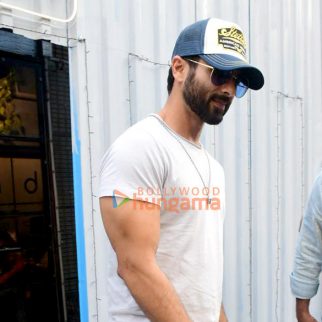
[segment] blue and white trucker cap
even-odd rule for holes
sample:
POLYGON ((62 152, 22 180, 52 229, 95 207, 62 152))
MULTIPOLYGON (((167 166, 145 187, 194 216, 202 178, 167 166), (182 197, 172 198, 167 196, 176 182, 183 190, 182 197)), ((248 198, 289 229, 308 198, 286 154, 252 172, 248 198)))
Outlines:
POLYGON ((240 70, 242 76, 248 80, 248 88, 255 90, 261 89, 264 84, 264 77, 260 70, 248 63, 246 56, 246 41, 240 27, 235 23, 214 18, 209 18, 195 23, 185 28, 180 34, 177 40, 173 51, 172 58, 177 55, 182 57, 189 56, 198 56, 211 66, 219 70, 240 70))

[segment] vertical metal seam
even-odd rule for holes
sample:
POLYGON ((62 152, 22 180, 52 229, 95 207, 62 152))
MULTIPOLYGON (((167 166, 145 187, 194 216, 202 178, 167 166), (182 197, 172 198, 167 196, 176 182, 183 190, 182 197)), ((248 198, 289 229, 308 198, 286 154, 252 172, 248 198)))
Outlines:
MULTIPOLYGON (((85 89, 86 101, 87 111, 88 133, 88 142, 89 146, 88 150, 89 154, 90 179, 91 201, 91 209, 92 207, 91 216, 91 227, 93 242, 93 256, 94 266, 95 290, 95 294, 96 300, 98 299, 97 288, 97 276, 96 259, 95 234, 94 225, 95 219, 94 212, 95 214, 94 203, 94 197, 96 197, 93 192, 93 178, 95 177, 93 174, 93 169, 92 150, 91 148, 92 144, 91 135, 95 133, 90 130, 90 120, 93 116, 90 115, 90 103, 88 89, 88 62, 87 57, 88 53, 87 46, 85 37, 77 40, 78 42, 84 45, 84 49, 85 71, 85 89)), ((96 321, 98 321, 98 301, 96 301, 96 321)), ((86 286, 87 305, 88 307, 88 294, 87 285, 86 286)), ((88 321, 89 316, 88 315, 85 321, 88 321)), ((85 283, 87 284, 87 278, 85 279, 85 283)), ((89 313, 87 307, 87 315, 89 313)), ((86 252, 86 249, 83 250, 86 252)), ((84 312, 85 314, 85 309, 84 312)), ((81 317, 82 319, 82 314, 81 317)))
POLYGON ((131 83, 134 81, 131 81, 130 76, 130 69, 132 68, 130 60, 131 54, 130 52, 128 55, 128 100, 127 100, 129 104, 129 117, 130 127, 133 123, 132 114, 132 110, 131 93, 131 83))
POLYGON ((304 212, 305 202, 304 197, 305 199, 304 193, 304 189, 305 185, 304 180, 304 162, 305 164, 304 157, 304 149, 305 151, 304 142, 304 131, 305 127, 304 118, 304 110, 303 105, 304 103, 302 98, 298 98, 300 99, 300 106, 301 112, 300 110, 301 126, 301 140, 300 138, 301 144, 301 213, 303 217, 304 212))
MULTIPOLYGON (((93 242, 93 257, 94 263, 95 289, 95 293, 96 299, 98 299, 97 284, 97 279, 96 258, 95 231, 94 227, 95 219, 94 212, 95 214, 94 203, 94 198, 93 187, 93 178, 95 178, 93 170, 92 142, 91 137, 94 133, 91 129, 91 124, 90 119, 94 117, 90 113, 90 104, 88 86, 88 61, 87 57, 89 52, 87 46, 86 39, 81 39, 84 44, 85 64, 85 80, 86 84, 85 88, 87 112, 88 130, 89 146, 88 151, 89 149, 90 180, 91 202, 91 210, 92 208, 91 215, 92 227, 91 227, 93 242)), ((96 321, 98 321, 98 301, 96 301, 96 321)))
MULTIPOLYGON (((66 24, 66 33, 67 47, 69 46, 69 24, 66 24)), ((68 13, 68 1, 66 0, 65 5, 66 17, 68 13)))
MULTIPOLYGON (((248 155, 248 188, 249 210, 249 314, 250 322, 254 321, 253 320, 253 306, 252 308, 253 300, 252 293, 253 289, 252 280, 252 271, 253 263, 252 259, 253 255, 252 243, 253 237, 252 225, 253 219, 253 215, 252 210, 253 212, 252 188, 252 124, 251 101, 251 94, 249 91, 248 96, 248 155)), ((251 0, 248 0, 248 33, 249 55, 249 60, 251 63, 251 36, 250 38, 251 30, 251 0)))
POLYGON ((280 224, 281 214, 280 202, 281 198, 280 189, 281 158, 281 148, 280 144, 281 136, 281 126, 282 124, 280 119, 281 113, 280 98, 286 99, 290 99, 294 101, 300 101, 301 132, 300 142, 301 148, 301 182, 302 180, 301 189, 301 199, 302 215, 304 208, 304 146, 304 128, 303 113, 304 115, 303 106, 303 98, 298 96, 294 97, 287 94, 281 92, 277 92, 277 105, 276 109, 277 113, 276 120, 276 147, 277 159, 276 166, 277 164, 276 175, 276 238, 276 263, 275 280, 276 284, 275 299, 275 320, 278 322, 279 320, 279 316, 278 312, 279 302, 280 270, 280 259, 281 261, 280 252, 281 248, 280 241, 280 224))
MULTIPOLYGON (((75 209, 76 246, 77 256, 78 282, 79 296, 80 321, 87 322, 89 317, 88 306, 87 278, 86 261, 86 251, 85 240, 84 219, 83 194, 82 176, 81 153, 81 143, 79 135, 79 126, 78 122, 79 114, 78 108, 76 105, 72 90, 73 88, 71 81, 72 77, 70 77, 71 99, 71 110, 72 132, 72 136, 73 148, 72 152, 73 170, 74 205, 75 209)), ((72 72, 71 65, 69 65, 71 76, 72 72)))
POLYGON ((279 184, 280 180, 280 157, 281 159, 280 152, 280 135, 281 125, 280 114, 281 112, 279 102, 279 93, 277 96, 276 131, 276 150, 277 158, 276 181, 276 236, 276 264, 275 279, 276 283, 275 302, 275 320, 278 322, 279 318, 278 318, 279 284, 280 257, 280 240, 279 242, 280 234, 280 188, 279 184))
POLYGON ((130 52, 128 54, 128 96, 129 94, 128 100, 129 104, 130 120, 130 124, 131 126, 133 121, 132 112, 133 112, 132 108, 131 89, 131 84, 135 82, 130 78, 130 69, 132 68, 130 60, 130 57, 134 57, 136 59, 141 62, 145 62, 149 64, 151 64, 155 66, 163 66, 168 67, 172 66, 168 63, 162 63, 155 61, 143 56, 130 52))

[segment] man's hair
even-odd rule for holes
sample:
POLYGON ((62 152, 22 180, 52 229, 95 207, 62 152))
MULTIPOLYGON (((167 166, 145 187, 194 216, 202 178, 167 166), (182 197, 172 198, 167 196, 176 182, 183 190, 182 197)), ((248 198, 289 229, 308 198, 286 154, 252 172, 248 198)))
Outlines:
MULTIPOLYGON (((172 71, 172 66, 170 66, 167 81, 167 89, 169 96, 171 92, 173 87, 174 81, 174 79, 172 71)), ((198 65, 186 59, 190 59, 194 60, 199 61, 199 56, 187 56, 185 57, 181 57, 187 61, 191 69, 195 70, 197 66, 198 65)))

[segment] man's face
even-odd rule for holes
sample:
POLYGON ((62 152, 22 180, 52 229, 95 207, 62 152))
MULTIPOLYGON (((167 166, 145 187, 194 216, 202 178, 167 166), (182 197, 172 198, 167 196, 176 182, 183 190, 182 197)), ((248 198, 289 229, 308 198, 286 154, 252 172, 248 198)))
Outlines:
MULTIPOLYGON (((223 119, 224 114, 228 111, 234 97, 234 93, 228 93, 227 91, 219 90, 219 86, 217 87, 213 85, 210 79, 210 75, 206 74, 209 72, 206 67, 202 76, 198 80, 196 76, 196 69, 190 67, 188 75, 183 88, 183 96, 186 103, 194 113, 198 115, 202 121, 212 125, 219 124, 223 119)), ((226 86, 233 86, 235 85, 229 84, 226 86)), ((200 67, 199 71, 201 71, 200 67)))

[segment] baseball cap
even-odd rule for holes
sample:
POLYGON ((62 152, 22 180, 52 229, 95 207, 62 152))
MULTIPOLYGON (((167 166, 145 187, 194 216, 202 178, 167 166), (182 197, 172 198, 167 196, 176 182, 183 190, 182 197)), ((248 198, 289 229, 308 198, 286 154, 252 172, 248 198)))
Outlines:
POLYGON ((241 28, 235 23, 215 18, 209 18, 197 22, 185 28, 180 34, 177 40, 173 51, 172 58, 177 55, 182 57, 189 56, 198 56, 211 66, 220 70, 239 70, 243 76, 247 79, 249 88, 255 90, 261 89, 264 84, 264 78, 261 71, 248 63, 246 56, 246 41, 241 28))

